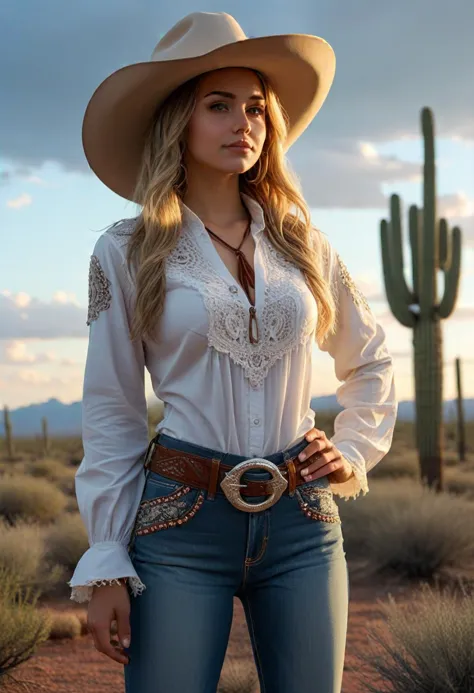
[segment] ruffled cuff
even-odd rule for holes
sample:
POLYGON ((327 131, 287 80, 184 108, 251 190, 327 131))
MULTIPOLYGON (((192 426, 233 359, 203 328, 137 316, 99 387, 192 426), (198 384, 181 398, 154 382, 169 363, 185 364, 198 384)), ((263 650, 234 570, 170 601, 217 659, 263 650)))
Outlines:
POLYGON ((334 495, 340 496, 346 501, 357 498, 360 494, 365 495, 369 492, 365 461, 360 459, 355 459, 349 454, 344 452, 344 445, 335 445, 341 454, 349 463, 353 470, 353 475, 344 482, 330 482, 330 487, 334 495))
POLYGON ((134 568, 127 549, 127 545, 119 542, 106 541, 93 544, 83 555, 78 562, 72 577, 68 584, 71 588, 71 600, 81 603, 90 601, 94 585, 119 584, 119 578, 126 578, 134 596, 141 594, 146 587, 137 574, 134 568))

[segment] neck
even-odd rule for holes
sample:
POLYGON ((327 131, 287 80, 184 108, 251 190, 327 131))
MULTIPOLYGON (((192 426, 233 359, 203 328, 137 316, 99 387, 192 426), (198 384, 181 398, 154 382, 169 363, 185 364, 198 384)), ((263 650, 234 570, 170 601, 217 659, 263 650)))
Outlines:
POLYGON ((188 168, 188 181, 187 188, 183 201, 202 221, 206 225, 224 230, 247 221, 247 215, 245 206, 242 201, 239 188, 239 179, 237 174, 225 174, 207 169, 205 174, 194 172, 188 168))

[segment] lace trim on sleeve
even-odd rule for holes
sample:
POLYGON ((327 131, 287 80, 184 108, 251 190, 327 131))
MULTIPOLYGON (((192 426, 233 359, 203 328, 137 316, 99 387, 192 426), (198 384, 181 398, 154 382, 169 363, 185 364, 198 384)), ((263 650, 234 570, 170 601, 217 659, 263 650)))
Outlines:
MULTIPOLYGON (((105 579, 91 580, 85 585, 71 586, 71 594, 70 599, 79 603, 89 602, 92 596, 94 586, 102 586, 112 584, 121 584, 119 581, 125 579, 123 578, 112 578, 110 579, 105 579)), ((129 584, 132 591, 133 596, 138 596, 147 588, 139 578, 134 576, 125 578, 128 584, 129 584)))

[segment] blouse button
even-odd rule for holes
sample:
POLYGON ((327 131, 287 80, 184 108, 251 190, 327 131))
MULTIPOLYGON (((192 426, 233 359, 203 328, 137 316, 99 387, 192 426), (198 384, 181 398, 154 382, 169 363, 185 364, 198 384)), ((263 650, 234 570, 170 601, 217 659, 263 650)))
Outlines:
POLYGON ((257 419, 254 419, 253 423, 256 425, 258 425, 260 423, 260 419, 259 418, 255 418, 257 419))
POLYGON ((233 293, 236 293, 238 290, 236 286, 235 285, 231 285, 229 288, 229 291, 233 293))

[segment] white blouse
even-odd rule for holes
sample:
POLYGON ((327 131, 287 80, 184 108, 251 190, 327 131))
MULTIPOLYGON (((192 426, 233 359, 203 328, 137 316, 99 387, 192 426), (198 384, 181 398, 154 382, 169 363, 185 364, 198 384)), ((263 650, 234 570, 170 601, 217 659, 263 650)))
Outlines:
MULTIPOLYGON (((166 260, 166 297, 158 341, 140 340, 132 344, 128 335, 134 300, 134 281, 126 266, 126 245, 136 219, 123 220, 105 231, 96 242, 90 262, 88 321, 90 328, 82 399, 82 431, 84 455, 75 477, 78 506, 88 533, 90 547, 80 559, 70 581, 72 601, 90 601, 93 586, 126 576, 135 597, 145 589, 130 560, 127 547, 144 487, 143 456, 149 444, 144 378, 145 367, 149 371, 155 395, 164 402, 164 417, 155 430, 198 445, 249 457, 265 456, 297 444, 314 425, 314 413, 310 406, 317 305, 300 271, 277 251, 263 233, 265 226, 263 207, 247 195, 241 195, 252 217, 251 232, 255 242, 255 303, 259 334, 258 344, 249 342, 249 299, 219 255, 200 218, 183 203, 183 222, 177 246, 166 260)), ((340 310, 339 329, 320 346, 334 358, 336 376, 341 383, 336 393, 343 410, 336 416, 333 443, 354 468, 355 475, 345 483, 331 483, 333 493, 348 500, 368 491, 367 472, 383 458, 391 446, 397 411, 393 366, 382 329, 336 252, 321 233, 314 229, 327 251, 325 269, 340 310)))

